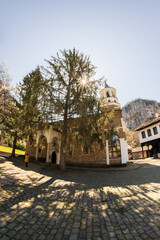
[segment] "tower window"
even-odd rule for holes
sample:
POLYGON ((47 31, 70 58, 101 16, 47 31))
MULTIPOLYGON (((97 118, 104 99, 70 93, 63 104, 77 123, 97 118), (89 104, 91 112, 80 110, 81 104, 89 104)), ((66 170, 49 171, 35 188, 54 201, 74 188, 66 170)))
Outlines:
POLYGON ((106 91, 106 96, 109 97, 110 97, 109 93, 107 92, 106 91))

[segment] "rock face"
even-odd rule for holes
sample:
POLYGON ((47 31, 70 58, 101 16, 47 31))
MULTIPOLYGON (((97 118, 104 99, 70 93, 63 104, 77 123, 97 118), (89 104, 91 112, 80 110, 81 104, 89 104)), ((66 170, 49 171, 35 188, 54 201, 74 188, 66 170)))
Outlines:
POLYGON ((153 100, 149 100, 143 99, 137 98, 139 99, 135 99, 135 100, 128 103, 122 108, 122 115, 127 127, 131 130, 133 130, 144 122, 156 117, 156 113, 160 108, 160 102, 155 101, 153 100))

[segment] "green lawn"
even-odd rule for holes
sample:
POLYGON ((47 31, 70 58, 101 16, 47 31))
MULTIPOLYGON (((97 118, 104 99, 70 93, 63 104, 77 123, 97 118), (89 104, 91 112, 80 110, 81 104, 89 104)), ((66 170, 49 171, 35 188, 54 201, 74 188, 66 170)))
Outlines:
MULTIPOLYGON (((10 153, 12 153, 12 148, 3 146, 0 146, 0 151, 10 153)), ((16 154, 25 155, 25 151, 20 150, 16 149, 15 152, 16 154)))

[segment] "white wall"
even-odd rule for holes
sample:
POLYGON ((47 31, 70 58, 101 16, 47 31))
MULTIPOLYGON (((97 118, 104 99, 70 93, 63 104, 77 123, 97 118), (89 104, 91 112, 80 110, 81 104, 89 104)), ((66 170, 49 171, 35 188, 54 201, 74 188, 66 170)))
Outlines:
POLYGON ((120 142, 121 154, 121 162, 122 164, 126 164, 128 161, 128 146, 127 142, 124 138, 120 138, 120 142))
MULTIPOLYGON (((58 143, 60 147, 61 141, 61 133, 58 132, 54 130, 53 131, 51 126, 50 129, 42 131, 39 131, 37 135, 37 139, 36 143, 37 141, 36 154, 36 160, 38 157, 38 147, 39 139, 41 135, 45 136, 47 140, 47 150, 46 161, 47 163, 51 162, 51 156, 53 151, 55 150, 53 146, 52 145, 52 141, 55 136, 58 140, 58 143)), ((60 164, 60 151, 56 153, 57 155, 56 163, 59 164, 60 164)))
POLYGON ((157 123, 153 125, 139 131, 139 135, 140 143, 143 143, 153 140, 160 138, 160 123, 157 123), (157 127, 158 134, 155 135, 153 131, 153 127, 157 127), (149 129, 151 130, 151 134, 152 134, 149 138, 147 131, 149 129), (142 138, 142 134, 143 130, 145 132, 146 138, 142 138))

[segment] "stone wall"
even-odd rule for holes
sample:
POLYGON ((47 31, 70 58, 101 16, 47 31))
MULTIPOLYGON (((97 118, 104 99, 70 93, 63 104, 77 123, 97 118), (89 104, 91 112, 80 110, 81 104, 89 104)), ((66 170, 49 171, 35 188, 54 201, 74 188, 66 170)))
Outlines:
POLYGON ((106 164, 106 151, 105 146, 103 150, 101 150, 100 145, 99 145, 96 143, 91 146, 91 149, 88 149, 88 153, 87 154, 83 153, 83 149, 80 148, 73 150, 72 155, 67 154, 66 161, 68 165, 97 165, 106 164))
MULTIPOLYGON (((29 141, 27 141, 26 146, 26 153, 28 153, 31 158, 35 158, 36 154, 36 143, 34 142, 31 143, 31 145, 29 141)), ((47 152, 47 148, 45 145, 38 154, 38 158, 41 159, 45 159, 46 157, 47 152)))
MULTIPOLYGON (((98 165, 102 165, 106 164, 106 146, 104 146, 104 150, 103 148, 102 150, 100 144, 96 143, 95 143, 91 146, 91 150, 88 151, 88 154, 83 153, 83 149, 79 148, 72 151, 72 155, 69 155, 68 153, 66 161, 68 165, 84 165, 88 166, 93 165, 97 166, 98 165)), ((123 128, 122 125, 122 114, 121 109, 118 109, 114 111, 114 115, 112 119, 110 121, 109 128, 115 128, 115 130, 114 134, 117 134, 119 138, 123 138, 126 139, 125 133, 123 128)), ((112 162, 116 164, 121 162, 120 161, 116 159, 116 161, 112 162)), ((105 131, 105 128, 103 128, 103 131, 105 131)))
MULTIPOLYGON (((104 141, 104 147, 103 147, 99 144, 95 142, 88 150, 88 153, 84 153, 83 149, 79 146, 78 148, 72 149, 72 154, 68 154, 66 157, 66 161, 68 165, 82 165, 91 166, 105 165, 107 160, 106 159, 106 144, 104 141)), ((115 128, 114 130, 114 134, 118 135, 119 138, 123 138, 126 139, 124 130, 122 126, 122 116, 121 109, 114 110, 114 114, 108 126, 108 128, 115 128)), ((31 157, 35 157, 36 153, 35 142, 31 143, 28 140, 27 144, 26 151, 31 157)), ((46 158, 47 152, 46 153, 47 148, 47 144, 41 151, 42 152, 38 153, 38 158, 46 158)), ((103 125, 102 128, 102 132, 104 132, 108 129, 105 129, 103 125)), ((120 161, 116 159, 115 164, 120 163, 120 161)), ((106 133, 106 140, 109 139, 109 135, 108 137, 106 133)))

